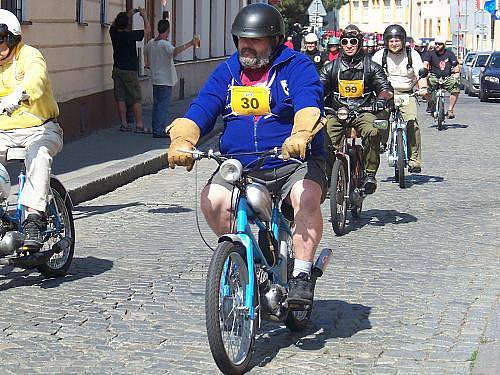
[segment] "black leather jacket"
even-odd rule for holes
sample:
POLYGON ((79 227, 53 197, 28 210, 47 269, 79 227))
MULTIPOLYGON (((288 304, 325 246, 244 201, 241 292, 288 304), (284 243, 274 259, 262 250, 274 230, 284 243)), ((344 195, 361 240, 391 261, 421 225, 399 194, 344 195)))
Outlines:
POLYGON ((346 106, 350 107, 355 106, 366 106, 370 105, 377 99, 390 100, 393 96, 394 91, 384 71, 380 65, 370 60, 370 57, 361 52, 352 57, 345 56, 342 51, 340 56, 335 61, 327 63, 320 71, 320 78, 324 85, 325 105, 336 109, 346 106), (364 80, 363 96, 355 99, 351 99, 340 97, 338 85, 339 76, 343 80, 364 80))

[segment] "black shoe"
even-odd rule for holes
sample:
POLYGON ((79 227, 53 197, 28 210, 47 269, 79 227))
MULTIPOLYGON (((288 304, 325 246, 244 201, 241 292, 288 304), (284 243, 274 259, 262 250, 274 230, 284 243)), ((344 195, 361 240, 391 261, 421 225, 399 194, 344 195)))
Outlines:
POLYGON ((289 281, 289 288, 287 302, 292 307, 297 305, 302 306, 311 306, 313 302, 314 290, 314 284, 310 276, 306 273, 300 273, 297 277, 292 277, 289 281))
POLYGON ((435 105, 432 104, 434 103, 429 102, 427 106, 426 111, 428 113, 433 114, 435 110, 435 105))
POLYGON ((409 166, 408 169, 409 172, 412 173, 421 173, 421 167, 419 166, 409 166))
POLYGON ((380 145, 380 149, 379 153, 382 154, 386 152, 387 146, 386 144, 382 143, 380 145))
POLYGON ((46 223, 40 215, 34 214, 29 214, 25 220, 23 224, 24 232, 26 237, 23 245, 28 247, 32 250, 39 250, 43 245, 43 232, 46 231, 46 223))
POLYGON ((365 194, 372 194, 376 191, 377 185, 377 181, 375 177, 375 173, 369 172, 368 172, 365 178, 364 184, 363 185, 365 194))

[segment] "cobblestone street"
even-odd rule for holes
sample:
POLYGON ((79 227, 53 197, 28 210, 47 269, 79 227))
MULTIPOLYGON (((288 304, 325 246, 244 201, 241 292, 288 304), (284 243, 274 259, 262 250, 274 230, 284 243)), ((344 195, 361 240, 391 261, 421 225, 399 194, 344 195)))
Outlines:
MULTIPOLYGON (((381 156, 378 191, 365 200, 361 220, 348 222, 345 236, 335 237, 329 221, 329 200, 324 203, 324 235, 320 247, 330 247, 335 252, 326 274, 317 284, 315 305, 310 326, 303 334, 293 334, 283 326, 267 323, 258 331, 252 374, 470 374, 486 326, 499 299, 500 281, 500 194, 498 103, 480 103, 478 99, 460 96, 455 120, 447 120, 448 130, 438 132, 429 116, 424 114, 425 105, 420 105, 424 160, 422 174, 409 177, 409 187, 402 191, 394 182, 385 155, 381 156)), ((204 309, 205 279, 212 252, 203 244, 195 227, 195 173, 176 168, 141 178, 106 195, 81 204, 74 210, 77 241, 74 260, 68 277, 46 281, 39 273, 9 268, 0 269, 0 373, 5 374, 64 373, 217 374, 206 337, 204 309)), ((203 161, 198 165, 198 192, 215 167, 215 162, 203 161)), ((209 243, 217 242, 199 213, 201 230, 209 243)))

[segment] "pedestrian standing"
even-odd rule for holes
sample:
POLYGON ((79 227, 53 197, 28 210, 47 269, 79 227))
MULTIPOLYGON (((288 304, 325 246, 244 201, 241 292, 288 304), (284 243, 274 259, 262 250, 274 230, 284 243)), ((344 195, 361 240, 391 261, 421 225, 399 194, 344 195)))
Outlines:
POLYGON ((126 12, 119 12, 110 29, 110 33, 113 49, 113 66, 112 77, 114 81, 114 94, 121 123, 120 131, 130 131, 127 121, 127 105, 131 105, 136 121, 136 128, 135 132, 143 134, 149 133, 149 129, 145 130, 142 118, 142 112, 141 103, 142 97, 138 77, 138 64, 136 42, 143 40, 145 36, 149 35, 151 29, 145 12, 142 7, 126 12), (138 11, 144 22, 144 30, 135 30, 131 31, 127 30, 132 17, 138 11))
POLYGON ((151 81, 153 88, 152 130, 153 129, 153 138, 166 138, 165 128, 168 120, 167 118, 171 97, 172 88, 177 82, 177 75, 174 64, 174 57, 178 54, 193 46, 199 46, 199 38, 195 36, 188 42, 178 47, 174 47, 169 40, 170 28, 170 24, 168 20, 160 20, 157 27, 158 35, 155 39, 150 40, 146 46, 144 52, 151 74, 151 81))

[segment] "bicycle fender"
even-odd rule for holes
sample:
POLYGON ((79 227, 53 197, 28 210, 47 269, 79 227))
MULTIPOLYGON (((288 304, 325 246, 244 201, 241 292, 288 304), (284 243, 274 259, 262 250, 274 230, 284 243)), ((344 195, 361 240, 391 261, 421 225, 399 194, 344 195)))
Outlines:
POLYGON ((243 241, 239 235, 235 234, 226 234, 220 237, 219 236, 218 243, 220 243, 226 241, 235 242, 239 243, 244 247, 245 247, 245 243, 244 245, 243 241))
POLYGON ((64 202, 69 201, 70 204, 73 209, 74 206, 71 197, 67 190, 59 179, 55 176, 51 174, 50 177, 50 185, 53 185, 63 193, 64 202))

